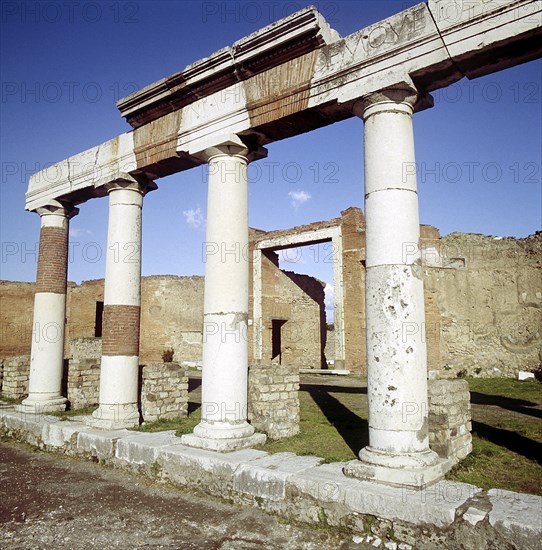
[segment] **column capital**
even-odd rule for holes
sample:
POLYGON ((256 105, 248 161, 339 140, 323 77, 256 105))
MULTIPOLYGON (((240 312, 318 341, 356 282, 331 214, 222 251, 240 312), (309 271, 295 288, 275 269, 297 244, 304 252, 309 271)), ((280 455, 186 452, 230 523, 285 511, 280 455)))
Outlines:
POLYGON ((424 110, 433 106, 433 97, 429 94, 420 93, 413 87, 407 83, 402 83, 395 86, 383 89, 364 96, 355 102, 352 109, 354 114, 366 121, 370 116, 379 112, 402 112, 410 114, 424 110))
POLYGON ((199 152, 193 155, 197 158, 205 162, 209 162, 213 157, 226 156, 233 156, 243 158, 247 163, 267 157, 267 150, 263 147, 246 143, 242 138, 235 134, 231 135, 217 139, 216 143, 207 147, 199 152))
POLYGON ((36 212, 42 219, 45 216, 52 215, 61 216, 66 218, 69 220, 75 216, 79 213, 79 209, 75 207, 69 203, 62 203, 56 200, 51 200, 49 203, 43 206, 37 208, 32 212, 36 212))
POLYGON ((152 191, 158 189, 157 185, 154 181, 145 179, 137 180, 129 174, 121 174, 120 177, 105 184, 103 187, 108 194, 117 190, 132 190, 137 192, 143 196, 152 191))

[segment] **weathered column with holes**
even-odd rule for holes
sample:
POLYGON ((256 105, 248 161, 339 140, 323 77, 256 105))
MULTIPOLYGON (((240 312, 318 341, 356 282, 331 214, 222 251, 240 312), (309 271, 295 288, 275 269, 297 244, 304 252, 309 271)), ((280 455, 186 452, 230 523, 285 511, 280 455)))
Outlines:
POLYGON ((208 191, 207 229, 205 256, 204 320, 203 329, 202 418, 192 434, 182 435, 182 444, 224 452, 265 442, 265 434, 254 434, 254 429, 247 421, 248 359, 247 323, 248 319, 248 183, 247 170, 249 161, 264 157, 267 151, 260 148, 253 152, 235 135, 226 141, 203 151, 200 156, 208 162, 209 176, 208 191))
POLYGON ((66 405, 67 398, 61 395, 64 355, 64 350, 69 230, 69 220, 78 213, 78 209, 53 200, 49 205, 36 209, 41 218, 40 242, 35 294, 29 385, 29 394, 19 407, 21 411, 38 414, 42 412, 64 410, 66 405))
POLYGON ((422 487, 441 478, 449 465, 429 449, 427 378, 424 312, 424 297, 419 239, 419 221, 412 116, 419 95, 407 86, 380 91, 360 100, 355 106, 355 112, 364 119, 366 248, 366 326, 369 416, 369 445, 359 452, 360 460, 349 463, 344 469, 347 475, 403 486, 422 487))
POLYGON ((139 351, 140 312, 141 290, 141 231, 143 198, 146 193, 157 188, 153 182, 138 182, 127 176, 126 179, 117 180, 107 186, 109 197, 109 220, 107 245, 102 342, 102 355, 100 373, 100 388, 99 407, 87 420, 87 424, 104 429, 117 429, 138 426, 140 417, 138 406, 139 351))

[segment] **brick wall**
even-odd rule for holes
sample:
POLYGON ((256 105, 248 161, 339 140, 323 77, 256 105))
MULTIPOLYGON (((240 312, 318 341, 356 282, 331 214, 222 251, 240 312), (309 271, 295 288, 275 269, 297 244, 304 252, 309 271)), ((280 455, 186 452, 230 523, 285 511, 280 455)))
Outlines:
POLYGON ((68 228, 52 227, 41 227, 40 234, 39 256, 36 283, 36 292, 47 292, 61 294, 66 294, 66 280, 68 253, 68 228))
POLYGON ((99 400, 99 384, 102 342, 100 338, 80 338, 70 341, 70 355, 67 372, 67 397, 70 403, 70 408, 75 409, 84 408, 89 406, 98 404, 99 400))
POLYGON ((161 419, 168 419, 188 416, 188 378, 186 370, 176 363, 153 363, 142 366, 141 399, 141 411, 144 421, 153 421, 161 419))
POLYGON ((249 370, 248 407, 248 418, 252 425, 257 429, 266 433, 270 439, 279 439, 292 436, 299 433, 300 409, 298 392, 299 388, 299 369, 296 365, 292 366, 284 365, 254 365, 249 370))
POLYGON ((12 399, 22 399, 28 395, 28 388, 30 365, 30 356, 19 356, 4 359, 3 366, 2 395, 12 399))
POLYGON ((429 380, 428 384, 429 412, 428 419, 430 448, 443 458, 451 458, 455 461, 459 461, 465 458, 472 450, 470 393, 467 381, 455 379, 456 380, 429 380))

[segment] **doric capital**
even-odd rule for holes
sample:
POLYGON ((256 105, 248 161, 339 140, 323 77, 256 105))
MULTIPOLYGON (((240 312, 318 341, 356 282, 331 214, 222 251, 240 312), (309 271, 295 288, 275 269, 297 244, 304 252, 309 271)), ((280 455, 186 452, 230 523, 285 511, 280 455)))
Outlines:
POLYGON ((367 95, 356 101, 353 107, 354 114, 365 120, 370 116, 378 112, 394 111, 399 112, 405 112, 410 114, 433 106, 433 98, 428 94, 421 94, 409 84, 405 82, 393 87, 380 90, 367 95))
POLYGON ((233 156, 243 158, 247 163, 267 157, 267 149, 256 145, 247 144, 236 133, 217 140, 216 144, 210 145, 200 152, 195 154, 194 156, 208 163, 212 158, 222 156, 233 156))
POLYGON ((68 220, 74 217, 79 213, 79 209, 75 207, 69 203, 64 203, 53 199, 47 204, 34 210, 41 217, 50 215, 61 216, 67 218, 68 220))
POLYGON ((158 189, 158 187, 154 181, 145 179, 137 180, 132 176, 126 173, 121 173, 119 178, 116 179, 107 183, 103 186, 108 194, 116 190, 132 190, 138 192, 143 196, 152 191, 158 189))

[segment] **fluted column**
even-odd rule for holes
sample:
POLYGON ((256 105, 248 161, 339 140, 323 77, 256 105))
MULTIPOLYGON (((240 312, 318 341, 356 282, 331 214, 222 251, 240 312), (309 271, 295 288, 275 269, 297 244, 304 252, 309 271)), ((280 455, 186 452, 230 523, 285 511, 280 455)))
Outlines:
POLYGON ((29 394, 19 407, 19 410, 30 413, 65 410, 67 398, 61 394, 64 358, 64 343, 66 308, 69 220, 78 213, 78 209, 53 200, 49 205, 36 209, 41 218, 40 240, 35 295, 29 386, 29 394))
POLYGON ((443 476, 446 466, 428 446, 428 411, 424 300, 420 247, 419 221, 412 116, 418 96, 414 90, 405 87, 385 90, 360 100, 354 109, 364 120, 366 247, 366 327, 369 413, 369 445, 360 451, 359 460, 348 464, 344 473, 397 485, 424 486, 443 476))
POLYGON ((247 323, 248 319, 248 190, 247 167, 250 160, 264 156, 265 150, 252 151, 236 136, 232 136, 227 142, 205 150, 201 155, 208 163, 209 171, 207 221, 207 233, 205 247, 205 263, 202 392, 202 418, 193 433, 181 436, 183 444, 220 451, 228 451, 265 442, 265 434, 254 434, 254 429, 247 421, 248 349, 247 323))
POLYGON ((140 417, 138 406, 139 344, 141 289, 141 230, 143 197, 149 191, 157 187, 151 182, 140 183, 133 180, 119 180, 108 185, 109 203, 109 218, 106 261, 106 275, 105 279, 99 407, 87 420, 87 424, 104 429, 115 429, 138 426, 140 417))

